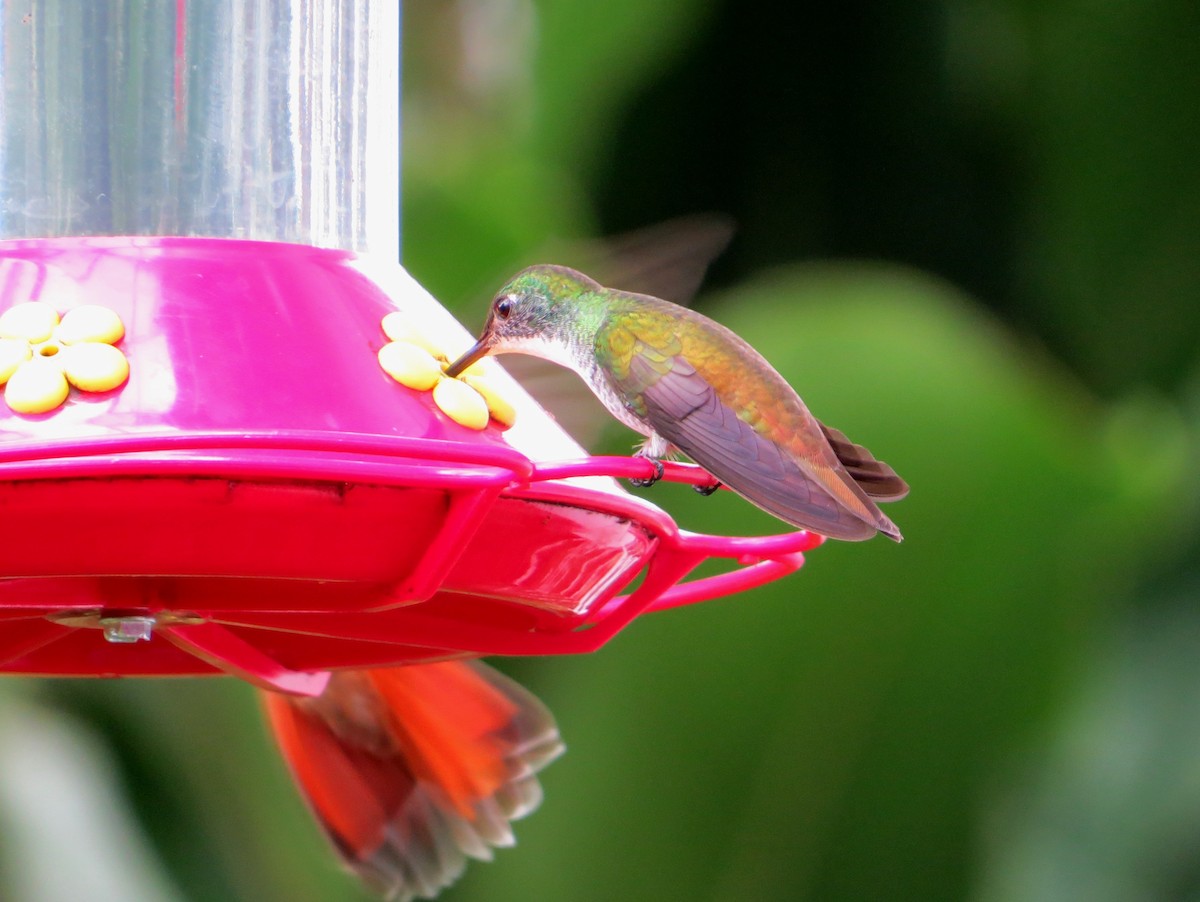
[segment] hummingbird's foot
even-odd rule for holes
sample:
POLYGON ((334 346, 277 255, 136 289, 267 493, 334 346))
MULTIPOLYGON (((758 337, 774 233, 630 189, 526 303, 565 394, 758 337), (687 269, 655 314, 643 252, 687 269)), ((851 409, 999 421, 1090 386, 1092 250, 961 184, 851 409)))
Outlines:
POLYGON ((655 476, 647 478, 631 478, 630 483, 634 486, 640 488, 648 488, 652 486, 663 478, 665 471, 663 461, 651 458, 645 458, 655 467, 655 476))
POLYGON ((719 481, 714 481, 713 483, 706 485, 692 485, 694 491, 702 496, 707 497, 711 495, 721 488, 723 484, 719 481))

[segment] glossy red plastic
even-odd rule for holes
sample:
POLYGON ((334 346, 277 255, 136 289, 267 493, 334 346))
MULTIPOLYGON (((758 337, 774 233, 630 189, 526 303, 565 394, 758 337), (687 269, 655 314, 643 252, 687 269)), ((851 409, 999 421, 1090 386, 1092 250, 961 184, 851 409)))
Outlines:
MULTIPOLYGON (((595 650, 640 613, 735 592, 796 570, 821 537, 802 532, 753 539, 683 533, 662 510, 620 489, 614 478, 649 475, 649 462, 627 458, 589 458, 511 381, 507 386, 520 411, 516 428, 475 431, 452 422, 422 393, 396 384, 378 365, 382 317, 398 309, 463 349, 471 338, 399 268, 300 245, 184 238, 96 238, 0 242, 0 312, 21 301, 44 301, 62 313, 86 303, 115 309, 127 329, 118 346, 130 361, 130 379, 117 390, 96 394, 75 391, 58 410, 30 417, 0 404, 0 672, 63 675, 189 675, 227 672, 274 689, 305 694, 321 691, 327 668, 386 665, 467 655, 569 653, 595 650), (695 565, 712 556, 734 559, 736 570, 681 584, 695 565), (641 574, 636 590, 620 595, 641 574)), ((702 484, 708 477, 691 466, 671 464, 667 479, 702 484)))

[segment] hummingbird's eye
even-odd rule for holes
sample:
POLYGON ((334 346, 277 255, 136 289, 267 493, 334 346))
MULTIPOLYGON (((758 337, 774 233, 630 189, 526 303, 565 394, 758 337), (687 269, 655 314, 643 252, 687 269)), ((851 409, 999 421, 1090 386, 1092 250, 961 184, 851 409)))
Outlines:
POLYGON ((494 304, 494 309, 497 316, 502 319, 507 319, 511 313, 513 304, 509 297, 504 296, 497 299, 494 304))

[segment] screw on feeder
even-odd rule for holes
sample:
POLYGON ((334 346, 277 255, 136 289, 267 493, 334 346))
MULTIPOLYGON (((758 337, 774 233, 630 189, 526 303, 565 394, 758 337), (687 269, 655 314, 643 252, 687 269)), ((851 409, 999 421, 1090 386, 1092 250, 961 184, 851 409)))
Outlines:
POLYGON ((127 616, 105 617, 99 620, 106 641, 116 644, 131 644, 151 639, 156 620, 153 616, 127 616))

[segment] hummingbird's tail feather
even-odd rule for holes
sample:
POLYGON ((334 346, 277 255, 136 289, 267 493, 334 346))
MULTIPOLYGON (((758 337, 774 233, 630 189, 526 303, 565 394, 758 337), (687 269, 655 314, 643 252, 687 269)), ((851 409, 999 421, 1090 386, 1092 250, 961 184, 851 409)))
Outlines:
POLYGON ((431 897, 461 874, 468 857, 490 860, 493 848, 514 844, 509 821, 531 812, 542 798, 535 774, 563 750, 552 716, 531 693, 479 662, 447 662, 334 673, 325 692, 316 699, 298 699, 273 693, 263 694, 269 721, 283 754, 306 800, 348 867, 375 889, 396 901, 431 897))
POLYGON ((898 501, 909 493, 909 486, 888 464, 875 458, 868 449, 851 441, 840 431, 821 423, 821 429, 837 457, 850 475, 866 494, 877 501, 898 501))

